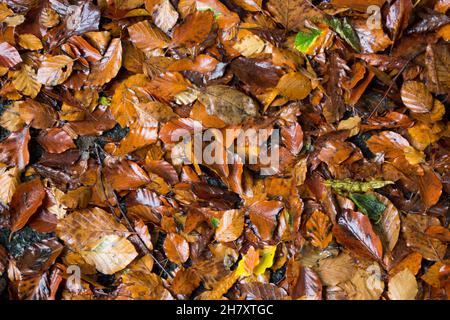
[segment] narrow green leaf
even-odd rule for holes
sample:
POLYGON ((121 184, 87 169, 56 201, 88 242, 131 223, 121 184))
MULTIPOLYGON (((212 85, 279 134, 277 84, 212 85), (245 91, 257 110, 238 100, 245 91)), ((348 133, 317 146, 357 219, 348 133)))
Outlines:
POLYGON ((351 200, 355 203, 360 211, 369 217, 369 218, 377 223, 380 221, 382 214, 386 208, 386 205, 379 201, 374 195, 370 194, 350 193, 349 196, 351 200))
POLYGON ((338 18, 332 17, 328 19, 325 19, 325 21, 328 25, 330 27, 337 33, 354 49, 358 52, 360 51, 360 43, 358 35, 357 35, 352 26, 345 17, 343 20, 339 20, 338 18))

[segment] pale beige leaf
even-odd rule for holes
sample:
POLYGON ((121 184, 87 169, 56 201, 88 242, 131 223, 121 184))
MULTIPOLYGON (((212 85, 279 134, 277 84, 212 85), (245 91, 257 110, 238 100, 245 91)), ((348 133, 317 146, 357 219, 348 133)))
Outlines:
POLYGON ((155 6, 152 16, 156 26, 166 33, 168 33, 175 25, 178 19, 179 15, 177 11, 174 8, 169 0, 163 0, 161 3, 155 6))
POLYGON ((355 263, 352 257, 348 253, 344 252, 335 257, 328 258, 319 261, 319 266, 316 270, 320 277, 323 285, 328 286, 334 286, 340 283, 350 280, 353 276, 356 271, 355 263))
POLYGON ((243 231, 244 227, 244 213, 240 210, 228 210, 224 212, 224 213, 221 219, 218 227, 215 234, 216 240, 222 242, 230 242, 235 240, 240 237, 243 231))
POLYGON ((244 37, 239 41, 234 44, 233 47, 236 50, 242 55, 246 57, 250 57, 257 54, 261 53, 265 50, 266 46, 266 43, 257 36, 252 34, 244 37))
POLYGON ((415 277, 413 273, 408 269, 404 269, 404 270, 398 273, 389 280, 388 289, 388 295, 391 300, 414 300, 418 292, 418 285, 415 277))
POLYGON ((16 189, 20 181, 20 172, 17 167, 13 167, 9 169, 6 167, 0 168, 0 201, 4 206, 9 204, 16 189))
POLYGON ((96 267, 96 269, 104 274, 113 274, 125 268, 138 254, 130 241, 122 237, 113 234, 107 235, 96 241, 91 242, 88 250, 83 250, 80 252, 86 262, 96 267))
POLYGON ((347 294, 347 297, 351 300, 378 300, 383 292, 384 290, 384 283, 381 278, 381 269, 378 264, 374 263, 365 270, 358 269, 353 276, 351 280, 345 282, 339 285, 347 294))

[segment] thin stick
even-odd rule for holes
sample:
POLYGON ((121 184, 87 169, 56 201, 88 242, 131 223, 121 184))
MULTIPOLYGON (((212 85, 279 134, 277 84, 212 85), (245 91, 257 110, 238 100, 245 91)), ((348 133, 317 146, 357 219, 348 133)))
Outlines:
MULTIPOLYGON (((159 267, 166 273, 168 277, 173 278, 172 274, 167 271, 159 262, 147 246, 145 242, 137 232, 126 214, 119 204, 119 200, 117 195, 114 190, 112 193, 114 196, 117 208, 118 208, 121 215, 128 225, 128 229, 135 234, 136 234, 137 238, 141 244, 143 250, 146 255, 150 256, 159 267)), ((100 166, 101 174, 101 182, 106 201, 113 215, 116 217, 114 209, 109 202, 103 183, 103 178, 102 180, 103 172, 103 168, 99 152, 100 149, 104 153, 105 153, 103 149, 95 142, 95 148, 96 152, 97 160, 100 166)))

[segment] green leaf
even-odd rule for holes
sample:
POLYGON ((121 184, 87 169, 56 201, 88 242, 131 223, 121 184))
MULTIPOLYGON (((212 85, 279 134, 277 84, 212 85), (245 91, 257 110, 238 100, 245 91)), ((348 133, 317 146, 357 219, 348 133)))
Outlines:
POLYGON ((374 195, 370 194, 350 193, 349 196, 351 200, 355 203, 360 211, 369 217, 369 218, 377 223, 380 221, 382 214, 386 208, 386 205, 379 201, 374 195))
POLYGON ((111 104, 111 98, 110 98, 103 96, 101 97, 100 98, 99 103, 104 106, 110 106, 111 104))
POLYGON ((307 53, 309 48, 320 35, 322 31, 318 29, 314 28, 313 28, 306 32, 298 32, 295 39, 294 46, 295 49, 303 53, 307 53))
POLYGON ((211 222, 214 227, 214 228, 218 228, 220 223, 220 220, 215 217, 211 217, 211 222))
POLYGON ((336 17, 332 17, 328 19, 325 19, 325 21, 328 25, 330 27, 337 33, 354 49, 358 52, 360 51, 360 44, 359 39, 351 24, 350 24, 346 18, 342 19, 344 20, 340 20, 336 17))
POLYGON ((374 180, 366 182, 356 181, 349 179, 345 179, 343 180, 324 180, 324 184, 338 191, 359 192, 366 192, 375 189, 381 188, 385 186, 390 184, 394 184, 394 182, 390 181, 374 180))

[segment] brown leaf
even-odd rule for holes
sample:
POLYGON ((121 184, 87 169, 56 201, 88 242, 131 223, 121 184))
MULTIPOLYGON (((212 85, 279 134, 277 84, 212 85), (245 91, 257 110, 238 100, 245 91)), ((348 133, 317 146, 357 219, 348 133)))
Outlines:
POLYGON ((11 205, 12 211, 11 218, 12 222, 11 231, 14 232, 19 230, 23 228, 27 223, 30 218, 36 211, 41 205, 46 193, 40 179, 36 179, 20 184, 16 189, 11 201, 11 205))
POLYGON ((433 238, 426 234, 426 230, 431 226, 440 225, 440 221, 433 217, 423 216, 415 214, 408 214, 402 221, 402 230, 408 247, 422 255, 426 259, 432 261, 438 261, 442 259, 445 253, 447 246, 437 239, 433 238))
POLYGON ((137 48, 145 52, 151 51, 155 49, 163 48, 168 46, 168 42, 169 40, 165 34, 158 29, 154 27, 147 21, 141 21, 127 28, 132 42, 137 48))
POLYGON ((7 163, 14 166, 17 166, 21 172, 29 162, 30 155, 28 149, 28 144, 30 137, 29 129, 26 127, 19 131, 10 134, 7 138, 0 142, 0 162, 7 163))
POLYGON ((438 202, 440 197, 442 193, 442 184, 439 178, 433 170, 429 168, 425 168, 423 176, 419 176, 419 187, 422 198, 426 206, 430 207, 434 205, 438 202))
POLYGON ((301 266, 297 261, 292 260, 288 263, 287 276, 287 280, 289 284, 289 293, 293 299, 322 300, 322 284, 320 279, 316 272, 312 269, 308 267, 301 266))
POLYGON ((120 38, 116 38, 111 40, 111 42, 106 52, 102 58, 93 64, 90 74, 88 78, 88 83, 93 86, 101 86, 111 81, 118 73, 121 67, 122 63, 122 46, 120 38))
POLYGON ((413 9, 413 5, 411 0, 395 0, 390 6, 386 18, 386 26, 390 33, 391 37, 394 41, 398 39, 401 35, 408 25, 411 14, 413 9))
POLYGON ((392 43, 388 36, 384 33, 383 29, 379 29, 375 28, 374 29, 370 29, 369 25, 365 19, 352 19, 351 23, 355 30, 359 38, 360 42, 362 48, 364 53, 375 53, 379 51, 382 51, 391 45, 392 43))
POLYGON ((172 42, 177 45, 189 47, 198 45, 203 43, 207 38, 210 32, 213 25, 214 19, 214 14, 210 9, 205 11, 196 11, 186 17, 183 23, 175 27, 173 33, 172 42))
POLYGON ((380 231, 381 237, 385 244, 386 251, 392 252, 398 240, 400 232, 400 215, 397 209, 389 199, 383 196, 378 193, 373 192, 372 194, 382 203, 386 206, 385 211, 381 214, 381 218, 378 225, 380 231))
POLYGON ((110 185, 114 190, 130 190, 135 189, 150 182, 150 180, 146 172, 136 163, 132 161, 126 160, 121 161, 113 162, 105 167, 104 170, 105 179, 110 185))
POLYGON ((181 264, 187 261, 189 257, 190 253, 189 246, 188 242, 181 236, 175 233, 171 233, 167 235, 167 236, 164 242, 164 250, 166 255, 169 260, 177 264, 181 264))
POLYGON ((429 44, 426 50, 426 54, 425 58, 428 83, 430 87, 430 91, 438 93, 446 93, 450 88, 450 51, 446 45, 433 45, 429 44))
POLYGON ((221 120, 230 125, 235 125, 240 124, 247 120, 248 118, 259 114, 257 103, 250 97, 231 87, 223 85, 215 85, 211 86, 208 86, 204 92, 201 92, 198 98, 201 103, 205 106, 208 114, 217 117, 221 120))
POLYGON ((201 280, 200 278, 194 270, 190 268, 191 269, 180 269, 176 274, 172 286, 172 288, 176 294, 190 295, 200 284, 201 280))
POLYGON ((275 229, 277 221, 277 216, 284 206, 281 202, 273 200, 264 200, 262 201, 258 201, 251 205, 248 209, 250 220, 255 227, 258 233, 262 240, 268 240, 272 239, 273 233, 275 229))
POLYGON ((135 107, 144 99, 149 99, 148 94, 142 89, 149 81, 145 75, 141 74, 138 74, 131 76, 119 84, 112 98, 110 109, 112 114, 117 122, 123 127, 135 121, 140 117, 135 107))
POLYGON ((72 138, 63 130, 58 128, 53 128, 46 131, 42 131, 37 140, 44 148, 47 152, 54 153, 61 153, 66 151, 72 148, 76 148, 76 146, 73 142, 72 138))
POLYGON ((281 24, 288 30, 294 30, 296 31, 302 28, 306 19, 309 19, 320 15, 311 5, 310 2, 303 0, 294 0, 286 1, 270 0, 267 4, 267 8, 277 22, 281 24))
POLYGON ((337 223, 333 228, 333 233, 335 236, 337 241, 351 250, 358 254, 379 260, 381 260, 383 251, 381 240, 374 232, 369 217, 363 214, 352 210, 345 209, 338 218, 337 223))

